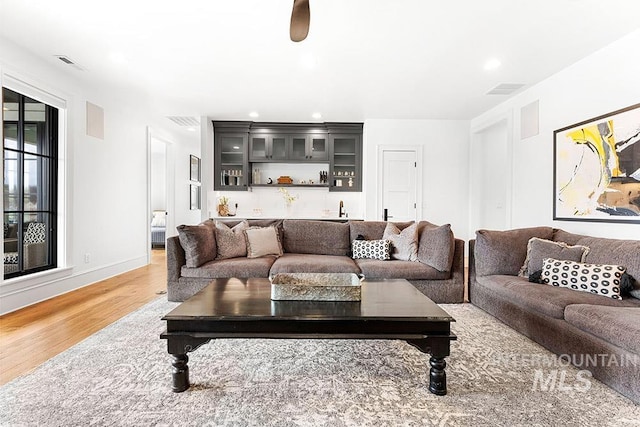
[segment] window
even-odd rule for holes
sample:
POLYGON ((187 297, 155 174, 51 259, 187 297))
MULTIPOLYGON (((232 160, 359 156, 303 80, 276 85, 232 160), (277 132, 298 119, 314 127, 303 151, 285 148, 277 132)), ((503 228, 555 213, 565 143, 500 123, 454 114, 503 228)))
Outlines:
POLYGON ((4 174, 3 178, 4 260, 4 278, 11 278, 56 267, 56 236, 58 120, 58 109, 3 87, 3 132, 4 174))

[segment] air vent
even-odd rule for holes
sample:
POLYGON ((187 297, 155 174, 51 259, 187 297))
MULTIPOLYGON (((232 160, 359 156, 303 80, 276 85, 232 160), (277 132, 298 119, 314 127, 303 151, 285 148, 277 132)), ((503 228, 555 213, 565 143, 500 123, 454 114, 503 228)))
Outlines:
POLYGON ((172 121, 179 126, 190 127, 196 127, 200 125, 200 123, 198 119, 194 117, 184 116, 168 116, 167 118, 172 121))
POLYGON ((83 71, 84 69, 68 57, 65 55, 54 55, 54 56, 67 65, 69 65, 77 69, 78 70, 83 71))
POLYGON ((525 86, 525 84, 510 84, 504 83, 498 85, 489 91, 486 95, 509 95, 513 93, 519 89, 525 86))

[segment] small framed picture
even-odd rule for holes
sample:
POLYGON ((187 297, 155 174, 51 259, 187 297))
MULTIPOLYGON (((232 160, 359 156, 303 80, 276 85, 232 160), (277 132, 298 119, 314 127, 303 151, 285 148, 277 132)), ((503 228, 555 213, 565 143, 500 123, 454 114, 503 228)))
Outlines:
POLYGON ((198 185, 190 184, 190 210, 197 210, 201 209, 201 195, 200 188, 202 188, 198 185))
POLYGON ((190 179, 191 181, 200 182, 200 158, 197 157, 193 155, 190 155, 190 179))

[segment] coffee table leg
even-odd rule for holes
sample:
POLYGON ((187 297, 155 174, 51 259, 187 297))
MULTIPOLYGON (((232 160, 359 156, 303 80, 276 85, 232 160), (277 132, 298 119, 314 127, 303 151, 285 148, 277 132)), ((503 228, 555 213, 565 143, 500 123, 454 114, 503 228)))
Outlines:
POLYGON ((442 396, 447 394, 446 378, 446 374, 445 370, 446 364, 444 357, 439 358, 432 356, 430 359, 430 378, 429 391, 434 394, 442 396))
POLYGON ((188 389, 190 385, 189 380, 188 355, 184 354, 172 354, 172 392, 182 392, 188 389))

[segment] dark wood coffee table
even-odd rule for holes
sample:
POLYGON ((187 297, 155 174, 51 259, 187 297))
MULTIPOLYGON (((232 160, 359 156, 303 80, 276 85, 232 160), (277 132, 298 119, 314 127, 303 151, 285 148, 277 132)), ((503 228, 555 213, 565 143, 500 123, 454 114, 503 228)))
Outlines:
POLYGON ((450 342, 457 338, 450 330, 450 323, 455 320, 407 281, 403 279, 383 280, 378 281, 366 280, 362 282, 362 300, 357 302, 297 301, 271 301, 270 296, 270 282, 266 278, 236 279, 215 279, 205 288, 163 317, 167 322, 167 329, 160 337, 167 340, 168 351, 172 356, 172 390, 177 393, 189 389, 188 358, 187 354, 213 339, 230 338, 311 339, 386 339, 403 340, 425 353, 430 353, 430 379, 429 390, 436 395, 446 395, 445 357, 450 354, 450 342))

